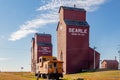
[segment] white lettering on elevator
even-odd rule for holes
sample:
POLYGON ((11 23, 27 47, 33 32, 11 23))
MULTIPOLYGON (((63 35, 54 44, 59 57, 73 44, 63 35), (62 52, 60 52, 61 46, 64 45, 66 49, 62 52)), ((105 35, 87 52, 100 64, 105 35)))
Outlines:
POLYGON ((78 35, 85 36, 83 35, 87 34, 87 29, 74 28, 69 28, 69 33, 71 33, 71 35, 78 35))

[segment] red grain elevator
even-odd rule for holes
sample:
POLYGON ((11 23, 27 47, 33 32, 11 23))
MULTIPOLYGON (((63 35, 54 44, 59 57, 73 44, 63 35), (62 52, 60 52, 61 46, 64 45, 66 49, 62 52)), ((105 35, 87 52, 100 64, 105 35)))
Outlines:
POLYGON ((40 33, 35 33, 34 39, 33 37, 32 40, 31 54, 31 63, 32 61, 31 66, 31 70, 32 72, 36 72, 36 64, 38 63, 40 55, 41 56, 52 56, 52 49, 51 36, 50 34, 40 33))
MULTIPOLYGON (((63 67, 64 69, 64 73, 67 74, 71 73, 75 73, 79 72, 83 70, 93 69, 94 61, 94 51, 93 49, 89 47, 89 25, 86 20, 86 12, 85 10, 80 8, 70 7, 61 6, 59 10, 59 17, 60 21, 58 22, 57 31, 57 49, 58 59, 64 61, 63 67)), ((95 68, 97 69, 99 66, 99 59, 100 55, 96 50, 95 53, 95 62, 96 64, 95 68)))

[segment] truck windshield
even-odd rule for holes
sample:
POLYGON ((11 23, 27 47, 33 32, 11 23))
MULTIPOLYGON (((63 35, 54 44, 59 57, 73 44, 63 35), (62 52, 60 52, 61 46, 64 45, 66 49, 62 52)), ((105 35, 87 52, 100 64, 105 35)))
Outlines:
POLYGON ((57 63, 53 63, 55 68, 56 66, 57 68, 57 63))
POLYGON ((46 61, 46 58, 43 58, 42 60, 43 62, 46 61))

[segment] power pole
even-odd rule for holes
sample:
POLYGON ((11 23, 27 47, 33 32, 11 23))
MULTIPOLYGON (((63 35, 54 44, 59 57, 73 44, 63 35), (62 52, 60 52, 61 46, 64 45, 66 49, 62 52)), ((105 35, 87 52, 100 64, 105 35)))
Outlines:
POLYGON ((119 60, 118 58, 119 61, 118 64, 119 62, 118 67, 119 71, 120 69, 120 43, 118 46, 118 56, 119 60))
POLYGON ((119 60, 119 64, 118 68, 120 71, 120 50, 118 50, 119 60))
POLYGON ((96 55, 95 54, 96 54, 95 51, 96 48, 98 48, 94 46, 93 50, 94 49, 94 71, 96 68, 96 55))

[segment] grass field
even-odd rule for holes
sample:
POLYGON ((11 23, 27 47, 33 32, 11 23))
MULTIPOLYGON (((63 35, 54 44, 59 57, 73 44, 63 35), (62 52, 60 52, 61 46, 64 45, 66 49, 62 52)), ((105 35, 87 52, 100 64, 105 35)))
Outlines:
MULTIPOLYGON (((120 80, 120 69, 119 71, 117 70, 115 71, 108 71, 94 72, 88 72, 82 73, 72 74, 64 75, 64 78, 61 80, 120 80)), ((0 75, 0 80, 35 80, 37 79, 33 76, 35 75, 29 72, 1 72, 0 75)), ((42 80, 44 79, 40 79, 38 80, 42 80)))

